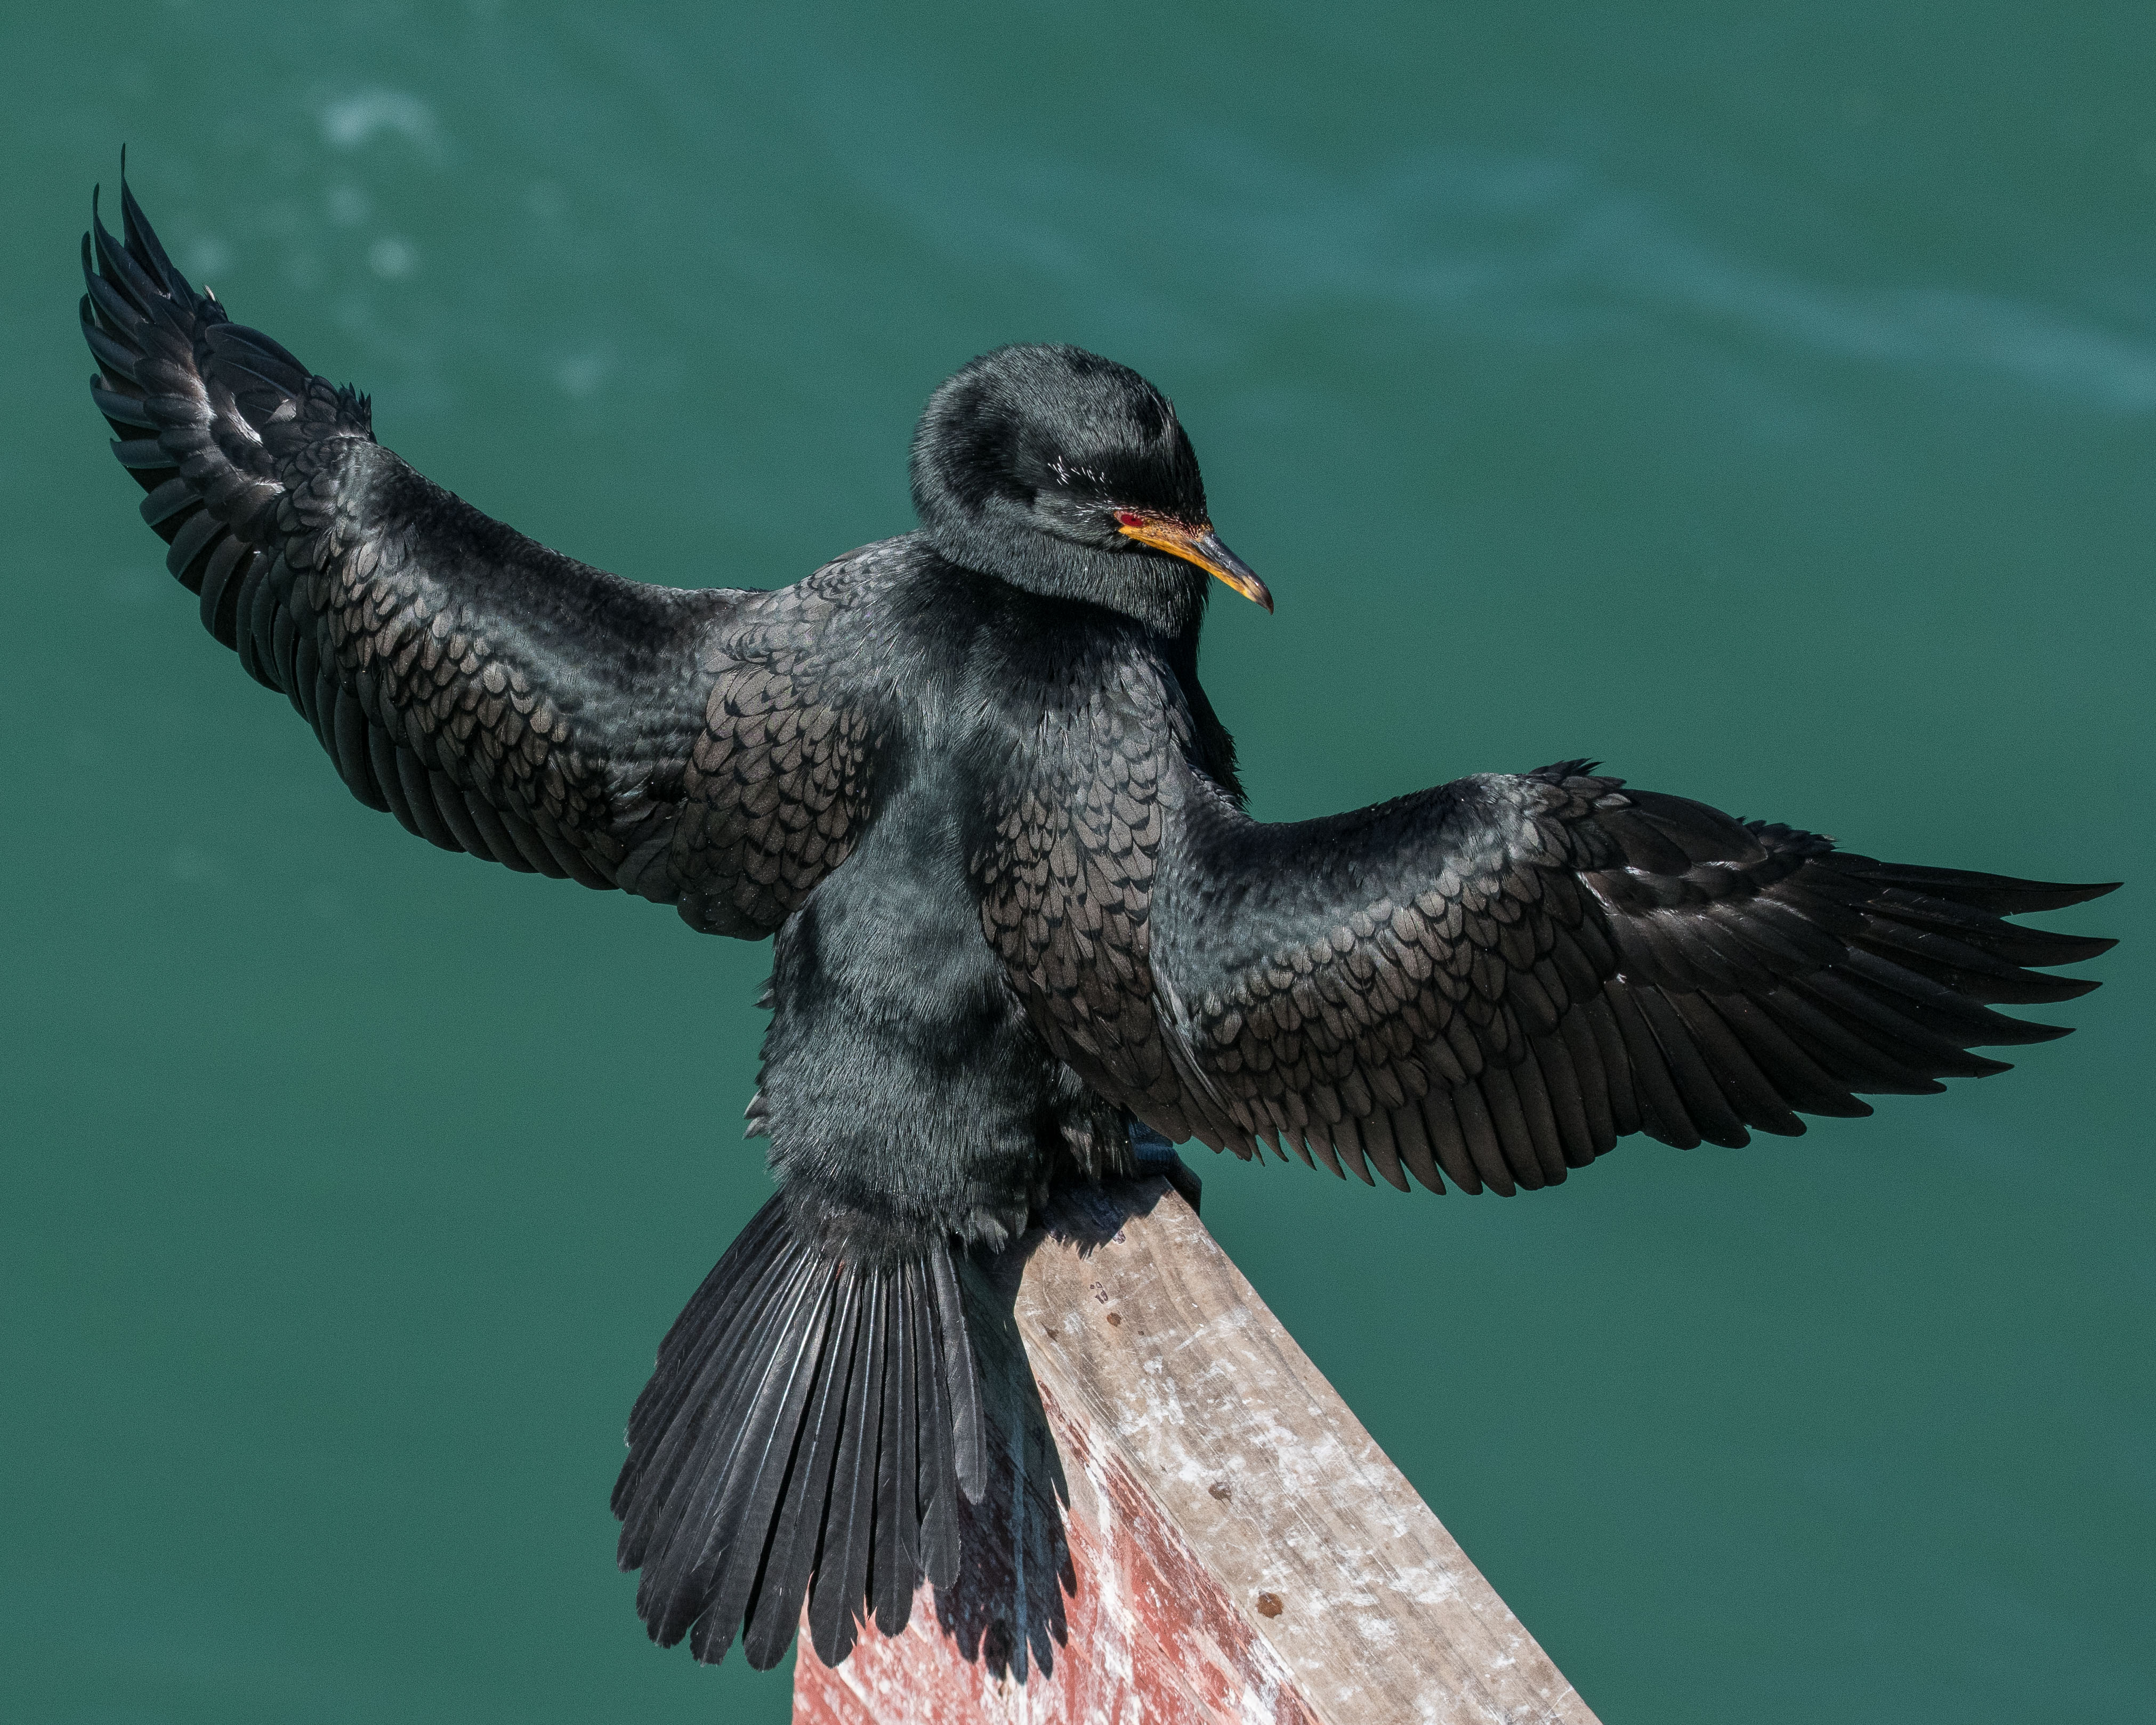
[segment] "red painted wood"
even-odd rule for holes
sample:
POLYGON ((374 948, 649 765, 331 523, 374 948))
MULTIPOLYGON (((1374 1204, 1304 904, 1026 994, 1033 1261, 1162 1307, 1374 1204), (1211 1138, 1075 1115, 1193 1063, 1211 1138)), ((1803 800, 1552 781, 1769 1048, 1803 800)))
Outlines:
POLYGON ((967 1308, 995 1461, 982 1505, 963 1507, 961 1579, 942 1597, 923 1589, 906 1630, 887 1640, 870 1630, 837 1671, 823 1667, 803 1635, 796 1668, 795 1725, 1595 1725, 1595 1717, 1163 1178, 1060 1193, 1036 1231, 993 1264, 967 1268, 967 1308))
POLYGON ((906 1630, 887 1640, 870 1628, 848 1661, 835 1671, 820 1664, 803 1634, 796 1672, 794 1725, 1318 1725, 1286 1666, 1252 1630, 1147 1489, 1060 1409, 1045 1387, 1040 1398, 1061 1457, 1068 1496, 1060 1539, 1041 1497, 1050 1477, 1037 1450, 1018 1467, 1008 1434, 988 1493, 968 1524, 968 1568, 947 1599, 924 1586, 906 1630), (1053 1590, 1023 1573, 1028 1562, 1046 1568, 1053 1590), (993 1508, 1017 1503, 1016 1517, 993 1508))

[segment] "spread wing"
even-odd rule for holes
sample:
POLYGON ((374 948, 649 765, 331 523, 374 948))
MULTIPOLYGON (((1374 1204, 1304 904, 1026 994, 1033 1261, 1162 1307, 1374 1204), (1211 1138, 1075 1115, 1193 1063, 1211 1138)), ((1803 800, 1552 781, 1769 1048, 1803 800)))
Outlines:
POLYGON ((176 271, 123 184, 123 242, 96 222, 84 243, 83 331, 99 366, 91 393, 117 435, 114 452, 146 490, 141 515, 168 544, 167 568, 199 598, 202 622, 257 680, 288 696, 355 795, 441 848, 675 905, 699 928, 751 937, 770 933, 851 848, 865 812, 878 721, 844 648, 846 615, 873 552, 777 593, 678 590, 631 583, 553 552, 470 507, 373 441, 367 399, 326 383, 267 336, 237 325, 176 271))
POLYGON ((1784 826, 1739 822, 1695 801, 1631 790, 1573 762, 1524 776, 1476 777, 1332 819, 1276 826, 1254 822, 1196 768, 1142 701, 1115 692, 1060 726, 1046 779, 1012 799, 973 860, 985 931, 1037 1028, 1085 1080, 1163 1132, 1250 1154, 1266 1138, 1364 1178, 1503 1192, 1554 1183, 1636 1131, 1681 1147, 1804 1131, 1799 1114, 1866 1115, 1859 1092, 1936 1092, 1939 1078, 2005 1070, 1970 1047, 2046 1040, 2066 1031, 1992 1012, 1989 1004, 2060 1001, 2096 986, 2030 970, 2092 957, 2113 943, 2020 928, 2004 916, 2071 904, 2108 891, 1878 862, 1784 826))

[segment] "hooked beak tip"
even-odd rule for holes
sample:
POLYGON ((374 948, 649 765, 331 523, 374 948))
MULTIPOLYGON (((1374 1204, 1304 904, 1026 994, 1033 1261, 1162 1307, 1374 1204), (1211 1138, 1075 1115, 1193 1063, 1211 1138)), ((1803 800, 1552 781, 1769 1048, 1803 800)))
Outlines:
POLYGON ((1243 597, 1262 606, 1269 614, 1274 611, 1274 603, 1268 588, 1252 569, 1224 544, 1216 533, 1209 530, 1197 543, 1192 560, 1243 597))

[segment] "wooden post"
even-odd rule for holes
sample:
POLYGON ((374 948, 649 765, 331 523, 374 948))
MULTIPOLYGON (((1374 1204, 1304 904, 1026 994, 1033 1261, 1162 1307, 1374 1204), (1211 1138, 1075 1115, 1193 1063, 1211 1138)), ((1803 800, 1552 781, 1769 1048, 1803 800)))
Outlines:
POLYGON ((803 1635, 796 1670, 794 1725, 1596 1725, 1594 1717, 1210 1237, 1166 1178, 1060 1196, 1043 1228, 969 1282, 967 1296, 999 1455, 987 1498, 966 1517, 966 1568, 946 1598, 924 1587, 906 1631, 886 1640, 870 1627, 844 1666, 824 1667, 803 1635))

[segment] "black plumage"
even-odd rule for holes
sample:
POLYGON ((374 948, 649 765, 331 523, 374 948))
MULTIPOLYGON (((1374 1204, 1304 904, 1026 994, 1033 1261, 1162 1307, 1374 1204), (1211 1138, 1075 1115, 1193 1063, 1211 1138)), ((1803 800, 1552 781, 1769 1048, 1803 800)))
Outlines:
POLYGON ((1678 1146, 1802 1132, 1801 1114, 1865 1114, 1859 1092, 1920 1092, 2004 1067, 1969 1050, 2064 1034, 1989 1009, 2068 999, 2094 985, 2038 973, 2108 946, 2005 922, 2107 891, 1876 862, 1812 834, 1626 787, 1584 761, 1465 779, 1345 816, 1270 826, 1244 813, 1231 743, 1196 680, 1209 578, 1270 606, 1265 588, 1212 532, 1196 459, 1168 400, 1130 370, 1069 347, 1009 347, 973 362, 935 393, 912 451, 919 530, 855 552, 779 591, 675 591, 630 583, 546 550, 431 484, 373 440, 367 399, 330 385, 178 275, 123 185, 120 239, 95 220, 84 253, 93 398, 206 629, 306 720, 352 793, 439 847, 671 905, 699 930, 775 941, 769 1029, 751 1128, 767 1135, 779 1192, 728 1250, 662 1344, 613 1500, 650 1633, 716 1660, 738 1635, 758 1666, 781 1657, 804 1609, 820 1656, 843 1659, 867 1615, 895 1633, 922 1577, 948 1584, 961 1563, 957 1495, 983 1490, 987 1440, 953 1254, 1011 1240, 1055 1182, 1129 1172, 1135 1123, 1250 1157, 1263 1144, 1369 1183, 1503 1192, 1556 1183, 1635 1131, 1678 1146))

